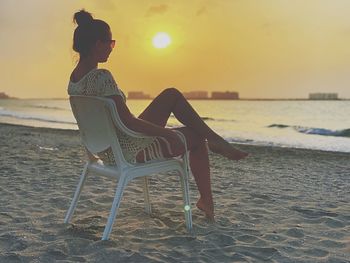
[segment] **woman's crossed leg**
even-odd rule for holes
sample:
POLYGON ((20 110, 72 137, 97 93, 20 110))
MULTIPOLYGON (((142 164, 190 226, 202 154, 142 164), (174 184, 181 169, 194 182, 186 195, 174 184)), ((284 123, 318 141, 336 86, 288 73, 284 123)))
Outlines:
MULTIPOLYGON (((207 218, 214 221, 214 208, 211 187, 209 162, 207 146, 207 141, 210 149, 215 152, 223 155, 231 159, 238 160, 244 158, 247 154, 232 147, 221 137, 208 127, 188 102, 178 90, 174 88, 169 88, 160 93, 140 115, 139 118, 160 126, 164 128, 172 112, 175 116, 186 127, 175 128, 182 132, 185 136, 189 151, 190 163, 191 170, 196 182, 200 195, 197 205, 198 208, 205 212, 207 218), (222 153, 226 151, 226 155, 222 153)), ((164 144, 160 144, 166 157, 173 157, 164 144)))

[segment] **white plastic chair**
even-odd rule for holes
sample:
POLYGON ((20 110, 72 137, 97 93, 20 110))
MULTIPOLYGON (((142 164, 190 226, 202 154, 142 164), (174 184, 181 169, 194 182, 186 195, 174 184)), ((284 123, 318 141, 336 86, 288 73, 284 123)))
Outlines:
POLYGON ((72 217, 81 193, 83 186, 88 174, 94 174, 98 175, 109 176, 118 180, 115 195, 110 212, 107 223, 104 230, 102 240, 108 240, 113 226, 122 197, 124 191, 127 185, 132 179, 142 177, 144 178, 144 187, 145 211, 150 215, 151 209, 149 195, 149 190, 147 176, 154 174, 172 171, 176 171, 180 178, 184 203, 183 208, 185 216, 186 226, 189 233, 192 229, 192 218, 189 194, 189 170, 187 146, 184 136, 178 131, 178 134, 184 143, 187 151, 183 157, 167 158, 153 160, 143 163, 137 163, 130 159, 138 150, 137 144, 146 145, 155 138, 135 132, 127 128, 122 122, 117 111, 113 100, 108 98, 85 96, 71 96, 70 101, 73 113, 77 121, 82 139, 84 145, 90 153, 100 157, 107 156, 105 163, 101 161, 87 161, 82 173, 72 201, 64 220, 65 223, 69 223, 72 217))

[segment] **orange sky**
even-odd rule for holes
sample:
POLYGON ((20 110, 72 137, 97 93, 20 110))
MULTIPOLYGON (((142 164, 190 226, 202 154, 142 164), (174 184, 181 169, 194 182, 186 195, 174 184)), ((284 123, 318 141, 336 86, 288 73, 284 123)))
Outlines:
POLYGON ((103 19, 110 24, 117 45, 110 57, 110 61, 100 66, 111 70, 123 92, 141 90, 154 96, 166 87, 174 86, 183 91, 197 90, 220 91, 230 90, 239 92, 241 98, 304 98, 311 92, 337 92, 343 98, 350 98, 350 15, 350 0, 235 0, 121 1, 94 1, 0 0, 0 90, 12 96, 27 98, 67 97, 66 90, 68 79, 78 57, 71 50, 73 31, 75 27, 71 21, 74 12, 83 7, 94 14, 95 18, 103 19), (172 43, 168 48, 160 50, 152 47, 151 36, 160 31, 168 32, 172 39, 172 43))

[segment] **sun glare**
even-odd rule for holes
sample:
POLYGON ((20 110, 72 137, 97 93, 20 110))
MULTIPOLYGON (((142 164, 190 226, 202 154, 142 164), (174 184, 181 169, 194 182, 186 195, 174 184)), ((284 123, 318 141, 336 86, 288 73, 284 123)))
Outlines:
POLYGON ((159 49, 168 47, 171 43, 171 39, 169 35, 168 34, 163 32, 159 32, 154 36, 152 40, 153 44, 154 47, 159 49))

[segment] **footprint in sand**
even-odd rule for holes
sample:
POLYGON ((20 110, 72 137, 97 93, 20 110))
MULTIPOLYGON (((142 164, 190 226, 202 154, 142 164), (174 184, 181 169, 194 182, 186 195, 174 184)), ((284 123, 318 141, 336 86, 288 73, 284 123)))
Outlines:
POLYGON ((67 255, 61 251, 59 250, 53 249, 55 250, 51 250, 44 254, 46 255, 46 256, 52 260, 52 259, 57 260, 65 260, 67 257, 67 255))
POLYGON ((304 237, 304 231, 302 229, 298 228, 293 228, 289 229, 286 233, 286 235, 292 237, 296 238, 300 238, 304 237))
POLYGON ((325 217, 324 224, 325 224, 330 227, 333 228, 341 228, 345 227, 345 224, 342 222, 338 220, 328 217, 326 219, 325 217))
POLYGON ((236 240, 246 243, 252 243, 256 241, 257 239, 257 237, 250 235, 242 235, 235 238, 238 239, 236 240))
POLYGON ((27 241, 23 239, 12 234, 4 234, 0 236, 0 251, 12 251, 10 252, 16 251, 20 251, 25 250, 28 246, 27 241))
POLYGON ((326 239, 328 240, 323 240, 318 243, 321 247, 324 247, 329 249, 330 248, 344 248, 346 245, 344 243, 331 240, 330 240, 326 239))
POLYGON ((221 233, 217 233, 213 232, 207 236, 207 239, 214 244, 215 244, 220 247, 232 246, 233 245, 236 243, 234 238, 229 235, 228 235, 221 233))
POLYGON ((0 262, 23 262, 23 259, 18 255, 14 253, 10 252, 8 253, 0 254, 0 262))
POLYGON ((322 258, 320 257, 325 257, 329 255, 329 252, 321 249, 315 248, 311 248, 313 249, 305 250, 304 252, 305 254, 315 257, 322 258))
POLYGON ((245 246, 237 246, 237 252, 240 252, 238 253, 243 254, 259 260, 259 262, 262 261, 267 261, 271 259, 278 251, 276 248, 271 247, 267 247, 245 246))
POLYGON ((286 238, 286 237, 280 235, 274 234, 268 234, 264 236, 264 239, 271 241, 277 242, 281 242, 287 239, 286 238))
POLYGON ((303 216, 307 218, 311 218, 330 217, 336 217, 339 215, 336 213, 320 209, 303 208, 298 206, 293 206, 291 209, 298 212, 303 216))

